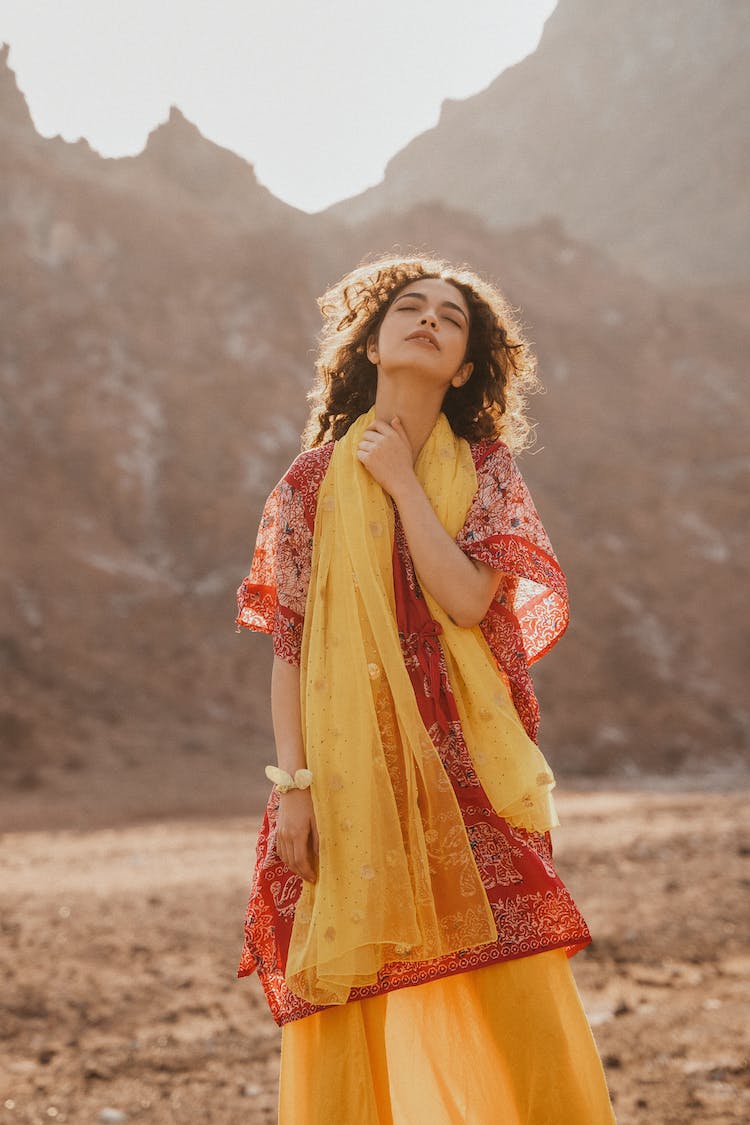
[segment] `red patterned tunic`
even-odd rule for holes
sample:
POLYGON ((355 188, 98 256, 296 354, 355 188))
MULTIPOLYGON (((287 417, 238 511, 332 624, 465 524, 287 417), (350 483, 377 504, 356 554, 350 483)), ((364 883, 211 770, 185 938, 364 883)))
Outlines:
MULTIPOLYGON (((393 568, 398 625, 404 657, 423 719, 452 783, 473 852, 497 925, 497 941, 424 962, 393 962, 383 967, 375 984, 351 990, 350 1001, 502 961, 563 946, 570 957, 592 941, 587 924, 553 866, 551 835, 512 827, 494 811, 475 774, 464 739, 439 640, 440 627, 429 614, 418 584, 402 524, 395 509, 393 568)), ((479 487, 456 542, 469 555, 503 572, 501 582, 481 628, 511 691, 516 709, 530 737, 536 740, 540 714, 529 669, 564 633, 569 619, 567 584, 526 485, 503 441, 484 441, 471 444, 479 487)), ((262 517, 250 571, 238 589, 236 625, 272 634, 274 653, 289 663, 299 664, 318 490, 329 465, 333 443, 301 453, 269 496, 262 517)), ((284 975, 295 909, 304 881, 283 864, 274 847, 279 797, 274 788, 270 795, 257 843, 255 867, 244 927, 244 941, 237 977, 248 976, 257 969, 272 1015, 279 1026, 322 1009, 296 996, 285 986, 284 975)))

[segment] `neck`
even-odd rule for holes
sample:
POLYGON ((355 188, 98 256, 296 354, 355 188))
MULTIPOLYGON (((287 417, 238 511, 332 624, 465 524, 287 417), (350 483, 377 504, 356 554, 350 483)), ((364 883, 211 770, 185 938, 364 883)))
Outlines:
POLYGON ((424 380, 412 380, 402 377, 396 382, 379 373, 375 404, 375 419, 390 422, 395 414, 400 418, 412 448, 414 462, 434 427, 440 413, 446 388, 425 386, 424 380))

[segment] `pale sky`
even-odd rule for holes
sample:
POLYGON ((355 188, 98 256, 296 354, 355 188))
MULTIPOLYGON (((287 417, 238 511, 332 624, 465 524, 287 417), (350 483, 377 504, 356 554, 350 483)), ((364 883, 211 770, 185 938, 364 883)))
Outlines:
POLYGON ((387 161, 413 137, 436 124, 443 98, 463 99, 487 87, 501 71, 533 52, 557 0, 379 0, 371 5, 350 0, 265 0, 215 0, 211 4, 194 0, 3 0, 0 10, 0 41, 10 44, 9 61, 40 135, 74 141, 82 136, 103 156, 132 155, 142 150, 150 130, 166 119, 173 103, 209 138, 251 161, 259 181, 285 202, 312 213, 380 181, 387 161))

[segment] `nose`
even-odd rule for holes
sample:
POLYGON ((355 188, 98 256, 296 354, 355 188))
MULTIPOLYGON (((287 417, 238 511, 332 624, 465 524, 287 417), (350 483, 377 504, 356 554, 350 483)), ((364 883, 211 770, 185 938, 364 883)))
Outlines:
POLYGON ((433 328, 437 328, 437 317, 433 312, 429 311, 425 311, 422 316, 421 321, 423 323, 429 322, 433 328))

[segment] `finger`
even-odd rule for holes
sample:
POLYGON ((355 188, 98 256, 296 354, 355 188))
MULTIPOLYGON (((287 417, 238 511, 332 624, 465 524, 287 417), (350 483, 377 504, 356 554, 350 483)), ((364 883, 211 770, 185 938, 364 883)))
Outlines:
POLYGON ((277 833, 276 844, 276 851, 284 865, 290 870, 294 872, 294 854, 293 843, 287 832, 277 833))
POLYGON ((295 847, 294 852, 296 865, 299 873, 304 879, 315 882, 315 873, 309 861, 307 850, 307 839, 303 843, 299 838, 295 843, 295 847))
MULTIPOLYGON (((368 430, 372 430, 381 435, 386 435, 390 432, 392 427, 390 425, 387 421, 376 419, 369 425, 368 430)), ((364 431, 366 435, 368 431, 364 431)))

